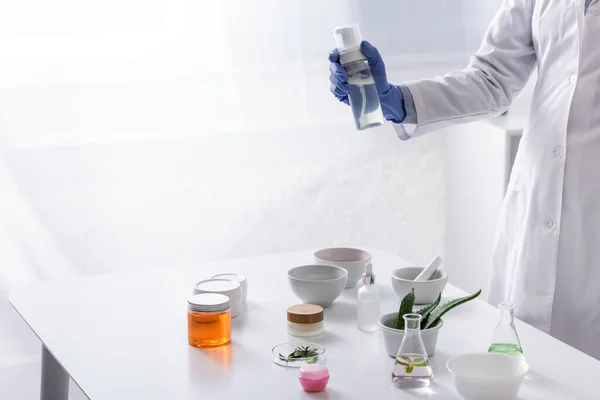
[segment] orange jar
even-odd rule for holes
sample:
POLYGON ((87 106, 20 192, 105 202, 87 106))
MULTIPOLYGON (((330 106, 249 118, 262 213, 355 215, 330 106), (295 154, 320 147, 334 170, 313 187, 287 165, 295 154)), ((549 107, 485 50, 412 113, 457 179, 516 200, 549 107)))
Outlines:
POLYGON ((207 293, 205 294, 197 294, 188 299, 188 340, 190 345, 199 348, 207 348, 225 345, 230 343, 231 339, 231 310, 228 296, 220 294, 207 293))

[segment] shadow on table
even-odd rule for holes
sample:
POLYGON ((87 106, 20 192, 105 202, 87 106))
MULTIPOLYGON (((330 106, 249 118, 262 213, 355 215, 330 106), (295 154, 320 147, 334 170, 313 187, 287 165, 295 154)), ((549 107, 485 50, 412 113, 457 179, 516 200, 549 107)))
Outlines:
POLYGON ((434 381, 429 387, 409 390, 405 389, 402 390, 398 389, 393 389, 399 394, 399 398, 426 399, 430 398, 441 399, 458 399, 460 398, 453 389, 439 384, 434 381))
POLYGON ((237 328, 241 329, 245 327, 250 320, 252 318, 256 319, 257 314, 258 315, 264 318, 265 317, 264 313, 267 308, 266 306, 256 301, 249 300, 243 304, 240 314, 236 317, 232 319, 232 328, 237 328))
POLYGON ((237 351, 240 352, 239 347, 234 343, 230 344, 230 345, 212 348, 199 349, 189 346, 188 351, 188 362, 191 370, 196 370, 206 365, 210 365, 214 368, 225 370, 229 369, 232 359, 232 354, 237 351))
POLYGON ((328 322, 340 322, 355 321, 356 319, 357 308, 355 303, 349 303, 351 302, 337 300, 332 307, 325 310, 325 320, 328 322))
POLYGON ((310 398, 312 399, 329 400, 342 400, 346 398, 339 392, 334 389, 327 388, 325 391, 321 392, 314 393, 310 393, 310 398))
POLYGON ((564 381, 560 382, 538 373, 534 370, 530 370, 527 374, 521 391, 521 395, 517 399, 524 399, 526 398, 525 394, 529 387, 534 386, 536 387, 538 391, 543 390, 544 393, 550 394, 555 398, 575 399, 582 400, 591 398, 590 396, 580 392, 577 388, 570 386, 564 381))
POLYGON ((330 344, 338 342, 343 341, 343 337, 342 336, 335 333, 333 333, 329 331, 325 331, 322 335, 312 338, 312 340, 311 341, 322 345, 325 347, 330 344))

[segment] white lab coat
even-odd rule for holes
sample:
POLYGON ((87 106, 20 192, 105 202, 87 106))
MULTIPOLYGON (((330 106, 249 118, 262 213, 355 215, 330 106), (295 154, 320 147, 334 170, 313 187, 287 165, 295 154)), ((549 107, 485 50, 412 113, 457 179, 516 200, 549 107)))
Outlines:
POLYGON ((489 299, 493 305, 505 300, 515 302, 517 317, 591 355, 600 359, 600 34, 600 0, 595 0, 584 15, 584 0, 505 0, 489 29, 483 44, 466 69, 436 78, 406 83, 413 95, 417 114, 417 126, 394 125, 400 138, 414 137, 451 123, 465 122, 502 113, 525 84, 534 68, 539 72, 529 119, 520 145, 504 202, 494 248, 489 299))

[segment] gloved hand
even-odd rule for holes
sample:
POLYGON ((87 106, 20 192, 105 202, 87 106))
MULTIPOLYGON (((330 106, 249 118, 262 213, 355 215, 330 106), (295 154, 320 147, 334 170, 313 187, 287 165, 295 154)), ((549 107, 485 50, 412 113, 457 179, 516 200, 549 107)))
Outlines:
MULTIPOLYGON (((382 111, 385 118, 395 123, 401 123, 406 116, 402 93, 398 86, 390 84, 387 80, 385 65, 377 49, 368 42, 364 40, 361 44, 361 49, 367 59, 376 88, 382 108, 382 111)), ((348 75, 346 71, 339 62, 339 57, 338 50, 334 49, 329 55, 330 67, 330 90, 338 100, 349 105, 348 96, 350 89, 348 81, 348 75)))

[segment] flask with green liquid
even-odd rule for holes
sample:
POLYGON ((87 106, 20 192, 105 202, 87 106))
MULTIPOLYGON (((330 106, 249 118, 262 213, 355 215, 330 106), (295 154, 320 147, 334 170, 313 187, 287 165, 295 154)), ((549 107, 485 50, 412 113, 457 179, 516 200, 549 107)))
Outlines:
POLYGON ((493 337, 492 343, 487 352, 494 353, 499 353, 511 356, 515 356, 524 359, 523 350, 521 344, 514 322, 514 315, 515 305, 512 303, 502 303, 498 305, 500 312, 500 318, 493 337))

